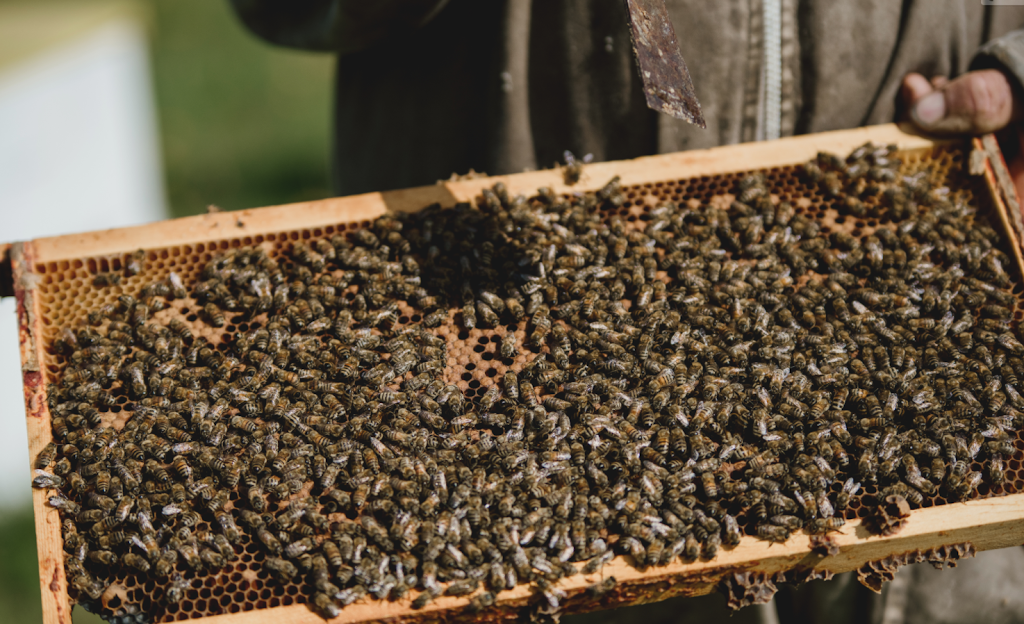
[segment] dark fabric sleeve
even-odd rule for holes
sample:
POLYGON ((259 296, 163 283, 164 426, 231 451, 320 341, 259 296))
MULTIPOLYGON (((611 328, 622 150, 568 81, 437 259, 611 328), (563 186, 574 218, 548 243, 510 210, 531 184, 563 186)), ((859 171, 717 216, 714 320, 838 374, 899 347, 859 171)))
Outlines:
POLYGON ((985 44, 980 48, 970 64, 970 70, 987 69, 1001 69, 1010 78, 1019 96, 1024 96, 1024 29, 1018 29, 990 41, 985 44))
POLYGON ((391 35, 410 31, 426 23, 444 7, 448 0, 282 0, 230 0, 232 6, 243 23, 254 33, 270 42, 289 47, 345 54, 363 49, 391 35))

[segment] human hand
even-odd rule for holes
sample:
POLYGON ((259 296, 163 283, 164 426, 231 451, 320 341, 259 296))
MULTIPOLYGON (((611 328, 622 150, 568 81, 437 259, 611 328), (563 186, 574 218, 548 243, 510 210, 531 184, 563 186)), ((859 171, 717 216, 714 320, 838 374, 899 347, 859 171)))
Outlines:
POLYGON ((1019 197, 1024 201, 1024 132, 1019 122, 1023 117, 1024 102, 1019 102, 1008 78, 1000 70, 986 69, 966 73, 952 80, 940 75, 929 80, 917 73, 909 73, 902 82, 901 95, 907 119, 926 132, 934 134, 983 134, 993 132, 999 133, 1000 143, 1019 197))
POLYGON ((903 80, 901 95, 912 122, 923 130, 936 134, 982 134, 1001 130, 1018 117, 1020 105, 1014 101, 1013 89, 1005 74, 997 70, 980 70, 967 73, 951 81, 941 75, 930 80, 917 73, 910 73, 903 80))

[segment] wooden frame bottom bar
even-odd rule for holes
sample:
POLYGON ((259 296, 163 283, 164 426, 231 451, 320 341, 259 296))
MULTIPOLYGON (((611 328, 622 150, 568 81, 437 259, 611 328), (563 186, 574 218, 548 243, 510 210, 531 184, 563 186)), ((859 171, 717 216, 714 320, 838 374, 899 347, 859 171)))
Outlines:
MULTIPOLYGON (((564 602, 564 614, 659 601, 676 596, 699 596, 715 590, 724 577, 736 572, 755 571, 766 574, 812 571, 835 574, 856 570, 868 563, 912 551, 924 551, 948 545, 969 542, 979 551, 1024 545, 1024 493, 915 510, 900 533, 888 537, 871 534, 861 521, 852 521, 833 535, 840 553, 824 557, 812 550, 808 534, 799 534, 782 543, 773 544, 747 537, 733 550, 721 550, 714 561, 670 565, 642 570, 635 569, 623 556, 612 560, 600 573, 566 578, 556 585, 569 596, 564 602), (588 597, 586 587, 612 576, 617 580, 616 587, 597 600, 588 597)), ((495 607, 474 614, 464 609, 471 597, 441 597, 420 611, 411 609, 411 599, 389 602, 366 599, 346 607, 330 624, 353 624, 366 621, 406 622, 439 620, 484 622, 506 620, 538 599, 528 585, 521 585, 498 594, 495 607)), ((204 624, 320 624, 325 621, 304 605, 288 606, 203 618, 204 624)))

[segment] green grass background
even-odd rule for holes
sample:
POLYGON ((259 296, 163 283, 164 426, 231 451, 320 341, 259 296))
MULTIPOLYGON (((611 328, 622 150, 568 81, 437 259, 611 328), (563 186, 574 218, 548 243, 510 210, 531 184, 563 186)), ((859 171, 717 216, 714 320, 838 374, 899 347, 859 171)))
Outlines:
POLYGON ((289 50, 265 44, 246 31, 230 9, 226 0, 151 0, 146 3, 152 10, 152 63, 169 202, 174 217, 199 213, 212 203, 224 209, 237 209, 326 197, 330 195, 328 176, 334 60, 332 56, 289 50))
MULTIPOLYGON (((151 64, 169 211, 175 217, 201 213, 211 204, 230 210, 321 198, 331 195, 328 179, 334 60, 331 56, 276 48, 255 38, 237 21, 226 0, 139 0, 148 17, 151 64)), ((25 507, 0 508, 0 621, 4 624, 40 623, 41 612, 32 508, 25 507)), ((73 617, 76 623, 103 621, 76 607, 73 617)))

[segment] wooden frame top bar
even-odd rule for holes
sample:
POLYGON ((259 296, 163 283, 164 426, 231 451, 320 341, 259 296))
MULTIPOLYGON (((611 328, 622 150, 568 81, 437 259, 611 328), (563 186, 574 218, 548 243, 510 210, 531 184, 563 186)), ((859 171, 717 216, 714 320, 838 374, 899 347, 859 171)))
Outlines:
POLYGON ((514 193, 533 193, 540 187, 549 187, 559 193, 593 190, 602 187, 611 177, 619 175, 623 186, 762 168, 767 164, 782 166, 805 162, 821 151, 845 153, 866 142, 897 144, 902 150, 934 146, 934 141, 909 132, 909 128, 889 124, 877 126, 787 138, 768 143, 750 143, 586 165, 579 184, 570 187, 564 184, 560 170, 556 169, 459 181, 447 181, 431 186, 334 198, 269 207, 194 216, 131 227, 36 239, 33 243, 37 263, 126 252, 140 248, 154 248, 279 231, 286 231, 330 224, 374 219, 389 210, 413 212, 433 203, 449 206, 475 198, 481 190, 501 181, 514 193))

